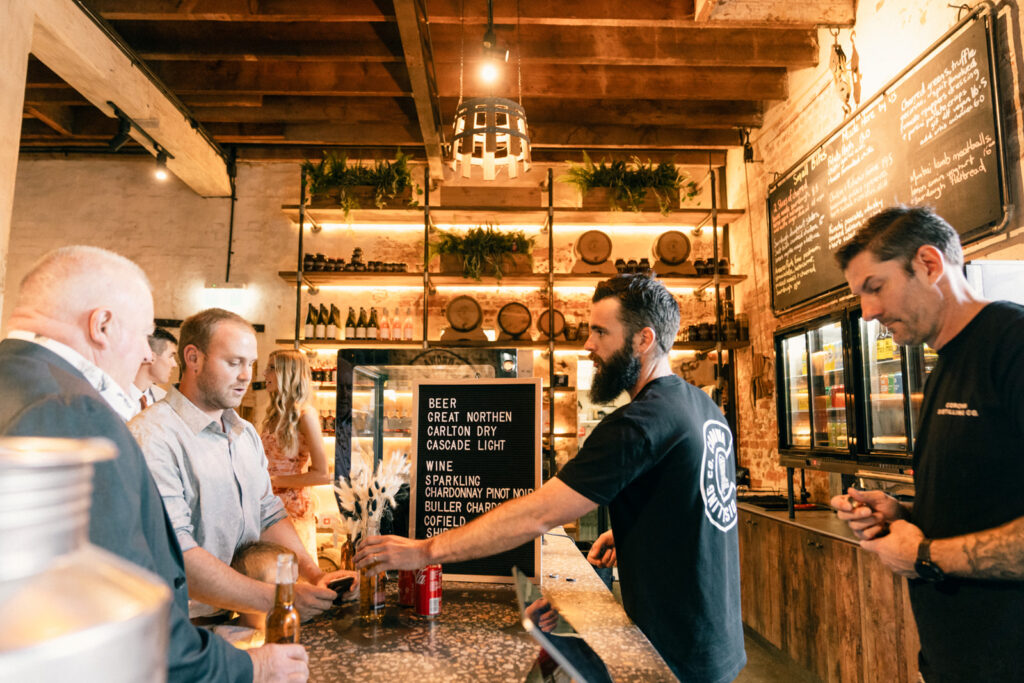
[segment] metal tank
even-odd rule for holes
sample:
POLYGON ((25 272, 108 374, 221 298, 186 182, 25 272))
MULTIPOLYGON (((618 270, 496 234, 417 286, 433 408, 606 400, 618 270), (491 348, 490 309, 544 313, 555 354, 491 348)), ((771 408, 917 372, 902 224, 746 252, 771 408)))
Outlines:
POLYGON ((114 445, 105 439, 0 438, 0 682, 47 682, 106 683, 166 681, 170 590, 159 577, 87 542, 94 463, 116 457, 114 445))

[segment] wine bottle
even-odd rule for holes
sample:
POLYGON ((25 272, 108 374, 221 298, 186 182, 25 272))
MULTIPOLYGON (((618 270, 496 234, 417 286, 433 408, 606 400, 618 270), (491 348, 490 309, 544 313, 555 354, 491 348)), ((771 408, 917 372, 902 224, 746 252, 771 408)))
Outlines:
POLYGON ((368 339, 376 340, 378 337, 379 325, 376 308, 372 306, 369 319, 367 324, 366 337, 368 339))
POLYGON ((338 328, 338 324, 337 320, 340 314, 336 306, 332 302, 326 323, 326 339, 337 339, 338 328))
POLYGON ((403 339, 408 340, 413 340, 413 324, 411 307, 407 307, 403 331, 403 339))
POLYGON ((315 333, 316 311, 312 303, 308 304, 308 305, 304 328, 304 339, 311 339, 315 338, 315 333))
POLYGON ((382 312, 379 321, 379 338, 383 341, 388 341, 391 337, 391 326, 387 308, 382 306, 382 312))
POLYGON ((329 317, 329 312, 325 304, 321 303, 319 309, 319 317, 316 324, 315 330, 317 339, 326 339, 326 327, 329 317))
POLYGON ((354 309, 349 306, 348 316, 345 325, 345 339, 356 339, 356 319, 354 309))
POLYGON ((361 307, 358 321, 355 330, 357 339, 366 339, 367 335, 367 327, 368 323, 367 316, 365 309, 361 307))
POLYGON ((403 324, 400 309, 396 307, 394 316, 391 319, 391 339, 397 341, 403 339, 403 324))
POLYGON ((277 560, 277 570, 274 608, 266 616, 265 642, 269 644, 282 643, 299 643, 300 619, 298 611, 294 604, 294 585, 296 577, 296 568, 294 562, 294 556, 290 553, 279 553, 277 560))

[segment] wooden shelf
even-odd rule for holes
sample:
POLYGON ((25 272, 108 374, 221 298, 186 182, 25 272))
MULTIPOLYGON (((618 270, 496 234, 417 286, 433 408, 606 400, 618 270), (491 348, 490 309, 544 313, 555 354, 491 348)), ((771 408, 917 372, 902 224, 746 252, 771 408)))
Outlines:
MULTIPOLYGON (((386 287, 390 285, 419 286, 423 280, 423 273, 365 272, 335 272, 309 271, 303 273, 305 284, 314 286, 333 285, 376 287, 386 287)), ((546 287, 548 277, 547 273, 511 274, 504 277, 500 282, 494 277, 484 277, 479 281, 456 274, 429 273, 430 283, 435 286, 491 287, 509 286, 546 287)), ((592 287, 611 275, 588 275, 556 273, 554 279, 556 290, 562 287, 592 287)), ((668 287, 691 287, 697 289, 706 289, 713 286, 713 278, 708 276, 680 277, 658 277, 668 287)), ((721 286, 732 286, 747 280, 747 275, 719 275, 721 286)), ((295 285, 296 271, 279 271, 279 277, 289 285, 295 285)))
MULTIPOLYGON (((589 275, 556 273, 554 277, 556 292, 561 287, 593 287, 597 283, 613 276, 597 274, 589 275)), ((668 287, 691 287, 697 289, 705 289, 714 286, 713 276, 696 276, 688 277, 672 276, 657 278, 668 287)), ((719 276, 720 285, 729 286, 739 284, 747 279, 746 275, 723 275, 719 276)))
POLYGON ((432 285, 437 286, 487 287, 516 286, 534 287, 541 289, 546 287, 548 278, 547 273, 517 274, 512 274, 504 276, 499 283, 496 277, 482 277, 480 281, 457 274, 438 274, 431 273, 429 277, 432 285))
MULTIPOLYGON (((711 208, 695 208, 675 209, 665 216, 659 211, 607 211, 569 207, 554 207, 555 225, 577 226, 620 225, 706 226, 711 224, 711 208)), ((477 224, 484 222, 539 224, 546 222, 548 208, 540 206, 472 206, 451 205, 429 207, 432 223, 477 224)), ((306 220, 315 225, 328 223, 383 224, 402 224, 422 226, 424 222, 424 206, 399 209, 363 209, 352 211, 347 218, 342 208, 306 208, 306 220)), ((745 214, 743 209, 718 209, 718 226, 733 222, 745 214)), ((298 223, 299 205, 287 204, 280 208, 293 223, 298 223)))
MULTIPOLYGON (((414 348, 422 348, 424 343, 420 340, 404 341, 388 341, 359 339, 349 340, 337 340, 299 339, 299 346, 315 350, 335 350, 346 348, 389 349, 414 348)), ((274 342, 279 345, 294 345, 295 339, 278 339, 274 342)))
MULTIPOLYGON (((422 273, 368 272, 338 272, 304 271, 303 276, 305 284, 314 286, 331 285, 361 286, 368 287, 385 287, 391 285, 416 286, 422 286, 423 278, 422 273)), ((296 281, 296 271, 279 271, 280 278, 290 285, 294 285, 296 281)))

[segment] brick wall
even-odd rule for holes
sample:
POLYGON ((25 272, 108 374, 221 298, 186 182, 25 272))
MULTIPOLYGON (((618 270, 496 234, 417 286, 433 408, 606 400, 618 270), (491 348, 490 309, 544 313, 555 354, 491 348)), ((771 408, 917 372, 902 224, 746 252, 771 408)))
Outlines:
MULTIPOLYGON (((748 215, 732 227, 733 240, 750 248, 734 249, 738 271, 753 275, 739 288, 737 309, 750 313, 752 348, 739 352, 737 366, 739 398, 741 464, 750 467, 754 486, 785 487, 785 470, 778 466, 775 396, 754 401, 750 389, 754 354, 765 354, 774 362, 773 334, 777 329, 822 315, 835 301, 777 318, 772 312, 768 261, 768 232, 765 211, 767 189, 775 174, 784 172, 844 120, 839 100, 835 97, 828 68, 833 39, 826 28, 819 31, 819 66, 792 72, 789 81, 789 99, 767 109, 764 126, 751 134, 757 163, 744 165, 739 150, 730 153, 728 161, 728 194, 735 204, 748 206, 748 215)), ((876 0, 858 3, 855 41, 862 81, 860 102, 868 99, 957 22, 957 11, 936 0, 876 0)), ((1022 22, 1016 10, 1002 10, 997 26, 1001 48, 999 62, 1011 198, 1020 196, 1021 178, 1020 38, 1022 22)), ((1013 216, 1008 235, 972 246, 967 255, 985 249, 987 258, 1021 258, 1022 218, 1013 216)), ((826 500, 837 479, 808 471, 808 487, 816 501, 826 500)), ((849 60, 854 56, 850 30, 843 30, 838 38, 849 60)))

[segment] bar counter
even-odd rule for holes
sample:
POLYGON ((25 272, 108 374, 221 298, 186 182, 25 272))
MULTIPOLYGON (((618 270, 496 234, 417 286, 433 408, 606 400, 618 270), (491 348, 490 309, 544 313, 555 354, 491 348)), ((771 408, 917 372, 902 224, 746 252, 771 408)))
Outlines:
POLYGON ((837 540, 859 545, 859 541, 850 529, 847 523, 839 520, 834 511, 829 509, 813 510, 796 510, 794 519, 789 519, 787 510, 768 510, 758 505, 740 502, 738 506, 740 510, 764 516, 774 520, 813 532, 819 533, 837 540))
MULTIPOLYGON (((302 626, 302 641, 308 649, 312 682, 321 683, 356 681, 413 680, 419 683, 447 681, 524 681, 539 651, 539 645, 521 628, 515 593, 511 584, 456 582, 444 581, 441 614, 432 621, 416 617, 412 611, 390 607, 381 625, 361 626, 353 603, 330 611, 302 626)), ((544 536, 542 547, 542 589, 558 609, 606 662, 614 681, 626 683, 677 680, 640 630, 634 625, 571 540, 559 528, 544 536)), ((393 586, 389 586, 389 604, 394 602, 393 586)))

